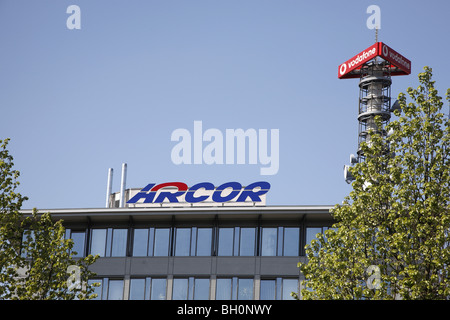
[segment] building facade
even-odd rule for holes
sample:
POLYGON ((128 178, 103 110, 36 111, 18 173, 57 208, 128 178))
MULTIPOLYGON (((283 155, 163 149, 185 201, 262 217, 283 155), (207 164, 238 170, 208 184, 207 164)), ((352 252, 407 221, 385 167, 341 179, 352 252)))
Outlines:
POLYGON ((90 281, 102 283, 97 289, 98 299, 107 300, 223 300, 281 300, 292 299, 290 292, 299 292, 302 278, 296 263, 306 261, 304 246, 312 240, 316 234, 329 228, 334 223, 330 213, 331 206, 223 206, 179 207, 162 206, 158 207, 137 207, 49 210, 55 219, 62 219, 66 228, 66 237, 74 240, 74 250, 81 256, 99 253, 100 257, 90 268, 98 276, 90 281))

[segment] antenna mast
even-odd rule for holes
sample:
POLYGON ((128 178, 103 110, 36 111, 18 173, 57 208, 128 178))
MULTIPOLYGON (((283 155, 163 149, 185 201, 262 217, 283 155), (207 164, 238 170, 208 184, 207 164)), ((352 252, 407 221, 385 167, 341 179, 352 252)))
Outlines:
MULTIPOLYGON (((360 93, 359 97, 358 120, 359 124, 357 157, 351 154, 350 159, 351 165, 365 160, 364 152, 361 149, 361 143, 365 142, 370 145, 371 141, 371 134, 380 134, 384 137, 386 136, 385 125, 389 122, 392 110, 398 107, 398 103, 394 103, 391 108, 391 93, 390 88, 392 81, 390 76, 401 75, 407 75, 411 73, 411 62, 407 59, 383 43, 378 41, 378 28, 375 29, 375 37, 376 43, 347 61, 341 64, 338 68, 338 78, 342 79, 353 78, 359 78, 359 83, 360 93), (375 123, 375 116, 380 116, 382 121, 380 127, 375 123)), ((349 166, 344 166, 344 177, 347 183, 351 183, 354 179, 349 172, 349 166)))

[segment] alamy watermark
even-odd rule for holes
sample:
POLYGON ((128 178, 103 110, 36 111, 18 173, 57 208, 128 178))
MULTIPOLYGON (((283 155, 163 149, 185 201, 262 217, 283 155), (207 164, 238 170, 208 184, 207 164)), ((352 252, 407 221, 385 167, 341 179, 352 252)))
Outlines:
POLYGON ((72 14, 67 18, 66 23, 66 27, 70 30, 77 29, 77 30, 81 29, 81 10, 79 6, 77 5, 71 5, 67 7, 66 12, 68 14, 72 14))
POLYGON ((202 121, 194 121, 193 132, 183 128, 179 128, 174 130, 171 135, 171 141, 179 142, 172 148, 171 155, 171 159, 173 163, 177 165, 184 164, 206 164, 210 165, 237 164, 246 164, 248 158, 248 164, 261 164, 260 175, 276 175, 279 169, 279 129, 270 129, 270 143, 269 140, 269 130, 265 129, 226 129, 224 134, 221 130, 214 128, 210 128, 204 131, 202 121), (269 142, 270 144, 270 153, 269 150, 269 142))
POLYGON ((369 275, 369 277, 366 282, 368 288, 371 289, 379 289, 381 286, 381 272, 379 267, 375 265, 370 265, 366 270, 367 275, 369 275))
POLYGON ((366 12, 367 14, 372 13, 369 17, 366 22, 366 25, 368 29, 377 29, 375 30, 381 29, 381 10, 379 6, 375 5, 370 5, 369 7, 368 5, 366 12))
MULTIPOLYGON (((71 15, 66 19, 66 27, 70 30, 78 29, 77 30, 81 29, 81 8, 77 5, 69 5, 66 10, 66 13, 71 15)), ((381 8, 377 5, 371 5, 367 7, 366 13, 371 14, 367 20, 366 25, 368 29, 377 29, 377 30, 381 29, 381 8)))
POLYGON ((68 290, 70 291, 74 291, 76 289, 81 289, 81 274, 80 267, 75 265, 69 265, 66 272, 70 275, 69 276, 66 282, 68 290))

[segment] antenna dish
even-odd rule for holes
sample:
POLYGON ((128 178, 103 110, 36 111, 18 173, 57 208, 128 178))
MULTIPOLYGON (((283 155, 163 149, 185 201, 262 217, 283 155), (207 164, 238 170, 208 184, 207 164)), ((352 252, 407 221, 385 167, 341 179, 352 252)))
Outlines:
POLYGON ((401 108, 398 100, 397 99, 391 107, 390 111, 392 112, 396 110, 401 110, 401 108))
POLYGON ((354 154, 350 154, 350 162, 351 164, 355 164, 359 162, 358 161, 355 155, 354 154))
POLYGON ((345 181, 349 184, 354 180, 356 179, 352 176, 352 175, 349 170, 349 166, 345 165, 344 166, 344 177, 345 181))

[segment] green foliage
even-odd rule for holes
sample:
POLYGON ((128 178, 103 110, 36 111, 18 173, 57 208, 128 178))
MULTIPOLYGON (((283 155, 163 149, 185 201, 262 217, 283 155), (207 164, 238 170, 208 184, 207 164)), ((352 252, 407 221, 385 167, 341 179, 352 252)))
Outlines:
POLYGON ((6 149, 9 139, 0 142, 0 242, 0 299, 63 299, 68 300, 93 298, 94 285, 88 285, 87 280, 95 275, 87 268, 98 258, 91 256, 77 259, 73 258, 73 240, 64 238, 65 230, 61 221, 53 221, 50 213, 39 214, 35 208, 31 216, 24 216, 20 211, 23 202, 27 199, 15 191, 19 184, 17 180, 20 172, 13 170, 13 158, 6 149), (80 285, 74 286, 70 281, 72 275, 67 271, 74 266, 79 272, 77 274, 80 285))
MULTIPOLYGON (((408 103, 405 94, 401 93, 398 98, 402 109, 394 112, 398 119, 387 125, 386 130, 392 133, 386 137, 372 133, 370 145, 363 142, 362 148, 366 157, 365 161, 355 165, 350 171, 356 180, 352 183, 353 189, 342 205, 336 205, 332 213, 337 222, 333 228, 322 234, 306 250, 309 262, 298 264, 306 279, 305 286, 301 293, 303 299, 448 299, 450 295, 450 276, 449 272, 450 258, 449 236, 450 224, 450 122, 448 116, 441 112, 443 102, 434 86, 431 68, 425 67, 424 72, 419 74, 419 85, 417 89, 408 88, 407 93, 413 101, 408 103), (374 265, 380 272, 375 275, 367 270, 374 265)), ((450 102, 450 88, 446 93, 450 102)))
MULTIPOLYGON (((12 282, 18 277, 17 268, 21 266, 20 251, 21 238, 20 225, 20 216, 19 211, 23 203, 27 198, 14 191, 19 185, 18 178, 20 174, 18 171, 12 169, 14 165, 13 158, 6 149, 9 139, 5 139, 4 141, 0 140, 0 283, 5 284, 12 282)), ((6 296, 9 290, 6 285, 0 285, 0 297, 6 296)))

